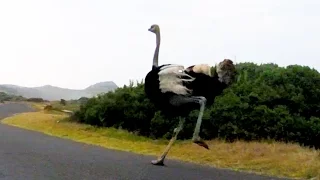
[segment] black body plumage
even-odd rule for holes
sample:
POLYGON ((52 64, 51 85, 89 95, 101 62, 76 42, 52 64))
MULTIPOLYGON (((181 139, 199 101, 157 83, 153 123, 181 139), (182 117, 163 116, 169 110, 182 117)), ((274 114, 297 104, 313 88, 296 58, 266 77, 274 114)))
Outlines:
MULTIPOLYGON (((159 77, 159 73, 161 68, 171 64, 167 64, 157 67, 153 66, 151 71, 146 75, 145 80, 145 93, 147 97, 155 106, 161 110, 164 115, 172 117, 181 116, 187 116, 191 111, 195 109, 199 109, 199 105, 194 103, 184 104, 178 106, 171 103, 173 98, 179 101, 179 97, 203 96, 207 99, 206 105, 213 105, 215 97, 221 94, 223 90, 227 85, 221 82, 216 74, 212 77, 208 75, 201 73, 196 73, 192 71, 183 71, 188 75, 195 79, 190 82, 183 82, 184 86, 193 91, 188 95, 178 94, 171 92, 164 92, 166 93, 161 92, 159 77)), ((189 77, 181 77, 186 79, 189 77)))
POLYGON ((227 86, 225 83, 219 81, 218 75, 215 73, 212 77, 202 73, 196 73, 192 71, 188 72, 185 72, 189 75, 196 79, 195 80, 189 83, 185 83, 186 87, 193 90, 192 91, 192 96, 201 96, 206 97, 207 101, 206 105, 209 106, 213 104, 216 96, 220 95, 227 86))

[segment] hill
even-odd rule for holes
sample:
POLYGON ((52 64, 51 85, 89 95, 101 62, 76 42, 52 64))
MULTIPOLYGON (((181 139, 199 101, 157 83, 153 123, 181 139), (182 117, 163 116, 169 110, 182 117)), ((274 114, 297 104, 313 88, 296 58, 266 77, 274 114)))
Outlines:
POLYGON ((113 82, 111 81, 108 81, 104 82, 100 82, 81 90, 64 88, 48 85, 37 87, 25 87, 14 85, 8 84, 4 84, 0 85, 0 92, 4 92, 11 95, 22 96, 28 98, 35 98, 33 97, 49 100, 55 100, 66 99, 64 100, 78 99, 82 97, 91 97, 101 93, 103 93, 115 90, 115 89, 119 87, 113 82))

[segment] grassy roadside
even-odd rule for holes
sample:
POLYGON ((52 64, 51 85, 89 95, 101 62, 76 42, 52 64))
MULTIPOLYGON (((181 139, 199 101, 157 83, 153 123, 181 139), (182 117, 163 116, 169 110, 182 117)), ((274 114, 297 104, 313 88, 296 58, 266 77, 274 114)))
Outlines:
MULTIPOLYGON (((209 165, 222 168, 230 168, 236 170, 246 171, 275 176, 282 176, 296 178, 303 178, 320 177, 320 151, 300 147, 298 145, 273 142, 273 143, 244 142, 240 141, 233 143, 228 143, 216 140, 208 141, 211 150, 206 150, 188 141, 178 141, 169 153, 168 158, 181 160, 209 165)), ((97 145, 108 148, 127 151, 141 154, 154 155, 159 155, 165 147, 168 141, 162 140, 151 140, 147 138, 134 135, 125 131, 108 128, 97 128, 92 126, 70 122, 66 120, 67 115, 60 113, 45 112, 41 110, 37 112, 25 113, 20 114, 4 119, 2 123, 11 125, 31 130, 42 132, 46 134, 74 140, 80 142, 97 145)), ((38 109, 41 109, 43 105, 35 104, 31 104, 38 109)))
POLYGON ((27 104, 36 110, 40 111, 44 109, 42 108, 44 108, 46 104, 45 103, 41 103, 29 102, 23 102, 27 104))
POLYGON ((80 105, 80 103, 73 102, 69 101, 66 102, 66 105, 62 105, 61 106, 60 101, 51 101, 51 104, 53 108, 57 109, 66 110, 75 111, 79 109, 80 105))
POLYGON ((34 109, 39 110, 43 110, 43 108, 47 105, 51 105, 53 109, 60 110, 64 110, 75 111, 79 109, 80 105, 79 103, 69 103, 68 101, 67 105, 64 106, 59 103, 59 101, 51 101, 50 103, 46 103, 30 102, 23 102, 26 103, 33 107, 34 109))

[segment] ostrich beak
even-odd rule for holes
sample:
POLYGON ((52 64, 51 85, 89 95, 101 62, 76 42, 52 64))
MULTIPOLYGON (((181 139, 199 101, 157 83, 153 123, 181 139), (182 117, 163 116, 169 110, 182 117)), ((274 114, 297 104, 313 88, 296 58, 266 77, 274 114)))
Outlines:
POLYGON ((148 31, 151 31, 151 28, 149 28, 148 31))

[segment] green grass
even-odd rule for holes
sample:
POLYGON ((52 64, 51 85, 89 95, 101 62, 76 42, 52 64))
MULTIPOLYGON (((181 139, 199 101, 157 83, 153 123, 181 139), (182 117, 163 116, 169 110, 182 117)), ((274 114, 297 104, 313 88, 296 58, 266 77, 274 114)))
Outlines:
MULTIPOLYGON (((259 142, 247 142, 239 141, 232 143, 216 140, 206 141, 210 147, 210 150, 207 150, 194 144, 189 141, 177 141, 169 153, 168 158, 175 159, 218 167, 269 175, 297 178, 303 178, 320 177, 320 151, 301 147, 295 144, 287 144, 276 142, 263 143, 259 142)), ((4 119, 2 123, 11 125, 31 130, 42 132, 46 134, 69 139, 80 142, 101 146, 107 148, 120 150, 149 155, 160 155, 168 142, 167 140, 152 140, 148 138, 136 135, 123 130, 119 130, 112 128, 100 128, 88 125, 75 123, 68 120, 67 115, 63 113, 55 113, 42 111, 36 112, 24 113, 4 119)))

